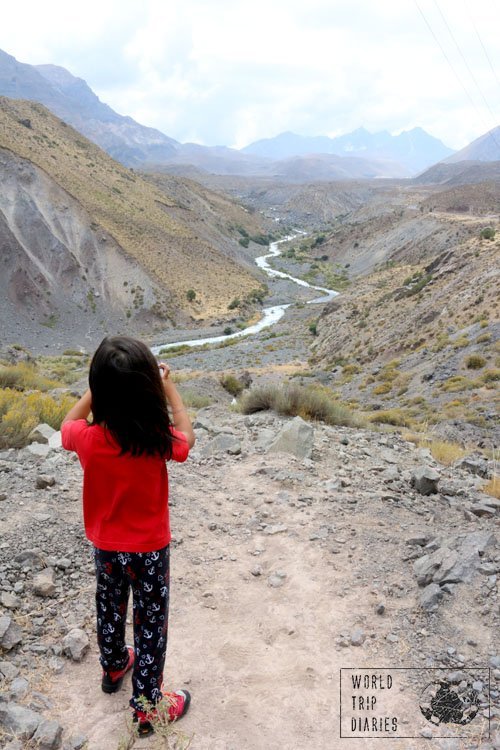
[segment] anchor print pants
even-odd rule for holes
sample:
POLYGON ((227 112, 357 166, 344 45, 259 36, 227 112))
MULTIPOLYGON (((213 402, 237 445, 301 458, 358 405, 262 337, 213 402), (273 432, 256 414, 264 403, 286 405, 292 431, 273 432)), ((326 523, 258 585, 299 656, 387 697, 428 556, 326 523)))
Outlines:
POLYGON ((169 597, 169 545, 158 551, 139 553, 108 551, 94 548, 96 575, 97 638, 100 651, 100 663, 105 671, 122 670, 128 662, 128 653, 125 641, 126 618, 130 588, 133 595, 133 627, 135 662, 132 674, 132 698, 129 704, 134 708, 144 708, 144 700, 155 705, 162 697, 161 689, 167 644, 169 597))

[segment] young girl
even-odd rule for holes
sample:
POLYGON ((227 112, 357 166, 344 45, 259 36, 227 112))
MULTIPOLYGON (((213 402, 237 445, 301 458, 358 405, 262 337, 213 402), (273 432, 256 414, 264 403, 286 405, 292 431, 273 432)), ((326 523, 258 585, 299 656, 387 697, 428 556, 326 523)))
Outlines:
POLYGON ((96 576, 97 635, 103 672, 101 685, 104 692, 112 693, 118 690, 127 671, 132 670, 132 697, 130 701, 140 735, 151 734, 161 699, 168 719, 173 721, 183 716, 189 708, 191 694, 186 690, 162 694, 163 671, 167 644, 169 593, 169 544, 171 539, 168 505, 168 476, 165 460, 185 461, 195 440, 189 417, 166 364, 158 364, 148 347, 138 340, 122 336, 104 338, 93 357, 89 375, 90 388, 66 416, 61 427, 63 447, 77 453, 83 469, 83 512, 86 535, 94 545, 96 576), (134 648, 125 645, 125 628, 130 587, 133 593, 133 616, 134 648), (91 411, 93 422, 86 422, 91 411))

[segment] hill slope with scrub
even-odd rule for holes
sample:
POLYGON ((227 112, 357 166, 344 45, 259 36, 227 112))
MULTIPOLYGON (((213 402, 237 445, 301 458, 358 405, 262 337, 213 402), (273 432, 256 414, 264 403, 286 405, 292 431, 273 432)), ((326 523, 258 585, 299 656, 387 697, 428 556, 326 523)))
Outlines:
POLYGON ((241 261, 238 226, 247 226, 249 235, 261 232, 259 221, 232 202, 176 179, 161 188, 112 160, 109 156, 39 104, 0 98, 0 153, 3 185, 0 224, 3 253, 2 293, 7 309, 5 336, 18 334, 18 342, 31 343, 24 337, 44 323, 58 332, 68 347, 69 330, 79 326, 79 344, 83 343, 88 330, 98 327, 104 330, 134 323, 150 330, 153 325, 169 326, 179 321, 224 314, 231 299, 249 292, 257 284, 251 269, 241 261), (197 290, 195 307, 185 296, 188 289, 197 290), (197 215, 201 202, 208 208, 204 216, 197 215), (69 323, 65 328, 59 325, 64 318, 69 323))

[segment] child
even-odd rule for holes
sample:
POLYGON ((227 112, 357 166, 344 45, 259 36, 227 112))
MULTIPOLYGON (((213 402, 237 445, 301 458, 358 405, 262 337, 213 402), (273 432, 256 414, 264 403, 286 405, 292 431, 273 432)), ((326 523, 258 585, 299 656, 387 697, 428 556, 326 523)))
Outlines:
POLYGON ((104 339, 93 356, 89 374, 90 388, 66 416, 61 427, 63 447, 77 453, 83 469, 83 512, 86 535, 93 544, 96 567, 97 636, 103 673, 102 690, 107 693, 117 692, 125 674, 132 669, 133 696, 130 702, 140 736, 153 733, 152 721, 157 714, 157 704, 163 699, 169 721, 182 717, 190 706, 190 693, 185 690, 162 694, 162 683, 167 641, 169 593, 169 544, 171 540, 168 505, 168 476, 165 460, 185 461, 195 441, 190 420, 181 398, 169 375, 169 366, 158 363, 146 344, 128 337, 118 336, 104 339), (127 607, 130 586, 133 593, 134 648, 124 644, 127 607), (86 421, 92 410, 92 424, 86 421))

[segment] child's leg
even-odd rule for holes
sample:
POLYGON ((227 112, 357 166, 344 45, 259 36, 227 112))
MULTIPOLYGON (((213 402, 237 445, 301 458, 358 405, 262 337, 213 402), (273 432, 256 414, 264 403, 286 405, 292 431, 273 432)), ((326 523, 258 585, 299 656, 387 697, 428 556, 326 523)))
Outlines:
POLYGON ((95 548, 96 579, 97 638, 100 651, 100 663, 106 672, 124 669, 127 664, 129 656, 125 641, 125 632, 127 609, 130 583, 125 572, 122 558, 124 553, 112 552, 95 548))
POLYGON ((130 704, 134 708, 144 708, 139 699, 155 704, 163 697, 161 691, 167 643, 169 599, 169 546, 158 551, 134 555, 134 570, 135 576, 132 581, 134 612, 134 641, 136 657, 132 678, 133 694, 130 704))

